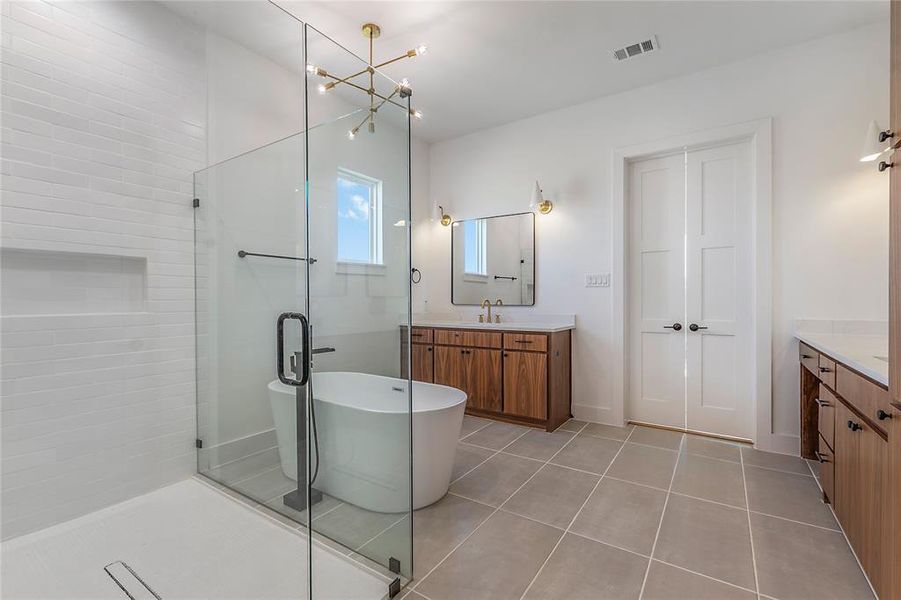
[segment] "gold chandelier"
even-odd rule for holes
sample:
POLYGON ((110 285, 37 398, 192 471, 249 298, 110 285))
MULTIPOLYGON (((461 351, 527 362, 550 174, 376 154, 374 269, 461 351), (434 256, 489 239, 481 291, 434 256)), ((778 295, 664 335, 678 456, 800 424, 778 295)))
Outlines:
POLYGON ((324 94, 340 85, 345 85, 363 92, 369 96, 369 110, 365 118, 355 127, 348 131, 348 138, 353 140, 360 128, 368 123, 368 132, 375 133, 375 115, 384 104, 390 103, 408 111, 411 116, 417 119, 422 119, 421 111, 405 106, 393 99, 397 97, 403 99, 412 96, 412 90, 406 78, 400 81, 389 95, 385 96, 377 92, 375 88, 375 74, 376 70, 393 63, 408 58, 412 58, 424 54, 427 50, 426 46, 421 45, 397 57, 374 65, 373 41, 380 36, 380 27, 373 23, 367 23, 362 26, 362 33, 369 41, 369 58, 368 65, 365 69, 344 77, 335 76, 319 66, 309 64, 305 67, 308 73, 319 76, 330 81, 318 85, 319 92, 324 94), (355 83, 354 79, 368 76, 368 87, 355 83))

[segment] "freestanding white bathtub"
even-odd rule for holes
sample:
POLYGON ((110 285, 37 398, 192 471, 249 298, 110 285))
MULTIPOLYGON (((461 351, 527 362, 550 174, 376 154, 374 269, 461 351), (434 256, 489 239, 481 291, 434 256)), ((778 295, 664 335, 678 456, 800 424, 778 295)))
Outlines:
MULTIPOLYGON (((351 372, 312 373, 311 379, 319 443, 320 465, 314 487, 330 495, 365 509, 380 512, 401 512, 409 509, 410 461, 408 380, 351 372)), ((466 394, 456 388, 413 381, 413 408, 413 508, 417 509, 433 503, 445 496, 450 483, 456 447, 465 408, 466 394)), ((296 447, 296 389, 275 380, 268 385, 282 468, 287 477, 297 480, 296 447)))

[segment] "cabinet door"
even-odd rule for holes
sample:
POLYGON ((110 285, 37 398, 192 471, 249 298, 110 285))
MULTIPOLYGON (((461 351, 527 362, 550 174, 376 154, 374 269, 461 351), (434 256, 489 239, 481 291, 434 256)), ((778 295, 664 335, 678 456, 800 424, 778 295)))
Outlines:
POLYGON ((484 349, 466 348, 464 356, 464 378, 466 382, 466 390, 469 395, 468 406, 476 409, 495 412, 500 412, 502 408, 501 388, 502 384, 502 374, 501 351, 484 349))
POLYGON ((834 454, 834 498, 832 498, 834 509, 852 545, 856 545, 855 541, 858 537, 859 524, 858 509, 859 487, 859 444, 860 436, 848 426, 849 421, 855 423, 860 420, 840 401, 836 407, 835 417, 834 454))
POLYGON ((468 393, 464 379, 463 359, 464 357, 462 350, 458 348, 442 346, 434 346, 434 383, 445 385, 456 388, 468 393))
POLYGON ((547 418, 547 355, 542 353, 507 351, 504 355, 504 397, 503 408, 505 413, 513 415, 530 417, 543 420, 547 418))
POLYGON ((421 344, 412 344, 412 352, 411 356, 412 368, 412 379, 430 383, 434 381, 433 350, 433 346, 421 344))
POLYGON ((859 437, 859 485, 856 492, 859 496, 858 536, 855 549, 879 597, 888 597, 888 591, 885 587, 890 566, 886 559, 890 556, 888 532, 891 518, 888 491, 888 443, 869 425, 861 420, 861 429, 856 432, 859 437))

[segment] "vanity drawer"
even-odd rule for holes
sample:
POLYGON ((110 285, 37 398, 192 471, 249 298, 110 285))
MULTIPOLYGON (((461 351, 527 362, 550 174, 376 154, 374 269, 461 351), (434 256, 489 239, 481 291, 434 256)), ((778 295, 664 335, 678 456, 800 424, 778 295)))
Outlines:
POLYGON ((836 381, 836 363, 824 355, 820 355, 818 365, 818 375, 819 379, 832 389, 835 389, 836 381))
POLYGON ((834 496, 834 473, 835 467, 833 451, 822 437, 819 438, 819 446, 817 454, 817 458, 820 464, 819 474, 820 484, 827 499, 832 503, 834 496))
POLYGON ((505 333, 503 336, 503 343, 505 349, 543 352, 547 352, 547 336, 540 334, 510 333, 505 333))
POLYGON ((802 342, 799 342, 799 355, 801 364, 817 376, 819 376, 819 372, 818 368, 819 364, 819 353, 802 342))
POLYGON ((433 330, 428 328, 413 327, 410 334, 412 343, 433 343, 433 330))
POLYGON ((880 414, 891 415, 892 409, 888 390, 866 379, 842 365, 838 365, 836 372, 836 390, 841 397, 851 404, 872 421, 886 434, 889 428, 886 415, 883 419, 878 418, 880 414))
POLYGON ((502 334, 499 332, 495 332, 472 330, 462 330, 436 329, 434 332, 434 342, 437 344, 466 346, 471 347, 502 348, 502 334))
POLYGON ((824 440, 830 448, 834 448, 835 416, 835 411, 838 401, 834 395, 822 384, 820 384, 816 402, 818 406, 818 427, 821 438, 820 445, 821 447, 824 440))

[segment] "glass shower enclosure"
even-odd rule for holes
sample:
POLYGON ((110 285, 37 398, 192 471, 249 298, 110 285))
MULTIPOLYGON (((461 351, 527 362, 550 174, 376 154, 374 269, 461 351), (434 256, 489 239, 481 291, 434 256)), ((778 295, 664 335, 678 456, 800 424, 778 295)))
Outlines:
POLYGON ((297 591, 300 598, 336 597, 335 587, 354 569, 377 574, 381 583, 373 598, 389 596, 412 576, 412 432, 411 383, 401 362, 401 347, 410 325, 410 118, 408 100, 392 94, 398 83, 374 71, 372 89, 391 100, 370 113, 370 95, 352 87, 320 94, 320 85, 329 82, 306 65, 318 65, 332 73, 350 74, 369 68, 369 64, 313 28, 283 13, 284 25, 293 31, 292 65, 300 101, 297 132, 195 172, 195 245, 198 459, 198 473, 245 497, 250 504, 298 531, 297 568, 306 570, 306 589, 297 591), (349 133, 370 114, 375 125, 349 133))

